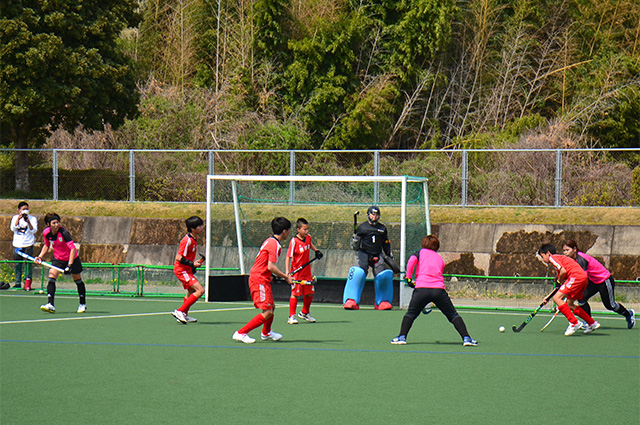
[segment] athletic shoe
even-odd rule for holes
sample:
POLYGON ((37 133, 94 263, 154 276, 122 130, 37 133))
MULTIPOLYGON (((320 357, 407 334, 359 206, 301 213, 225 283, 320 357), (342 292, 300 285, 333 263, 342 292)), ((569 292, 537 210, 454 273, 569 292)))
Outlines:
POLYGON ((56 312, 54 305, 50 304, 52 303, 48 303, 44 305, 41 305, 40 309, 45 312, 54 313, 56 312))
POLYGON ((5 290, 10 288, 11 287, 9 283, 5 282, 1 282, 3 283, 0 283, 0 290, 5 290))
POLYGON ((632 329, 634 326, 636 321, 635 318, 635 313, 633 309, 629 309, 629 317, 626 318, 628 326, 628 329, 632 329))
POLYGON ((469 336, 465 336, 463 339, 463 346, 478 346, 478 342, 469 336))
POLYGON ((593 324, 589 325, 586 326, 584 332, 586 334, 588 334, 592 332, 600 327, 600 323, 596 321, 593 324))
POLYGON ((434 305, 433 303, 430 303, 422 309, 422 313, 426 315, 431 313, 434 305))
POLYGON ((316 322, 316 319, 312 317, 309 313, 306 314, 302 312, 298 312, 298 317, 307 321, 307 322, 314 323, 316 322))
POLYGON ((392 308, 392 304, 387 301, 382 301, 380 304, 375 306, 375 309, 378 310, 391 310, 392 308))
POLYGON ((197 322, 197 319, 186 314, 185 313, 185 318, 188 323, 193 323, 197 322))
POLYGON ((233 340, 241 342, 248 344, 254 343, 255 339, 250 337, 248 334, 242 334, 237 331, 233 334, 232 338, 233 340))
POLYGON ((15 284, 14 284, 13 288, 19 289, 23 287, 22 286, 21 283, 17 283, 15 284))
POLYGON ((579 321, 575 324, 576 325, 571 324, 568 326, 564 334, 565 336, 569 336, 572 335, 578 330, 583 328, 583 323, 579 321))
POLYGON ((269 334, 265 335, 266 334, 261 334, 261 339, 264 340, 270 340, 277 341, 281 339, 282 337, 282 335, 273 331, 270 331, 269 334))
POLYGON ((405 345, 406 343, 406 336, 404 335, 399 335, 391 340, 391 344, 398 345, 405 345))
POLYGON ((298 324, 298 320, 297 320, 295 315, 290 315, 287 322, 289 324, 298 324))
POLYGON ((77 313, 85 313, 86 311, 86 304, 79 304, 79 306, 77 310, 77 313))
POLYGON ((345 309, 354 310, 359 310, 359 305, 352 299, 348 299, 344 304, 343 308, 345 309))
POLYGON ((185 324, 187 323, 187 321, 185 313, 179 310, 174 310, 172 313, 172 314, 177 320, 178 321, 185 324))

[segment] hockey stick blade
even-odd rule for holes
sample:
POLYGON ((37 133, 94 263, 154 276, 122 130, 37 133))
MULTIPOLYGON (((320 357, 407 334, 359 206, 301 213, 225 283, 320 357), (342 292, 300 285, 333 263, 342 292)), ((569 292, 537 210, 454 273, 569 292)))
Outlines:
MULTIPOLYGON (((29 260, 35 263, 36 258, 16 249, 15 251, 16 253, 24 258, 29 260)), ((64 273, 64 269, 62 269, 49 263, 42 261, 41 260, 40 265, 57 270, 58 271, 64 273)))
MULTIPOLYGON (((544 301, 525 319, 525 320, 519 327, 513 326, 512 327, 513 332, 517 333, 521 331, 533 318, 548 301, 544 301)), ((559 288, 555 288, 550 294, 545 297, 545 300, 547 300, 552 297, 557 292, 559 288)))

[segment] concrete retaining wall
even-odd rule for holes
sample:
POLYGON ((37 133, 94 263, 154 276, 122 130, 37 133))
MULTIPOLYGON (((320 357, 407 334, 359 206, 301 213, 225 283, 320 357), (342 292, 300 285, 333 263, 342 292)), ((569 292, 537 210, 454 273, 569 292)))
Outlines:
MULTIPOLYGON (((548 276, 552 271, 535 259, 534 252, 543 243, 554 243, 560 249, 563 240, 575 239, 580 249, 595 257, 611 270, 616 280, 637 280, 640 276, 640 226, 576 226, 554 225, 476 224, 443 224, 433 224, 432 231, 441 239, 440 253, 446 261, 445 273, 499 276, 548 276)), ((172 264, 178 243, 185 233, 184 220, 104 217, 62 217, 63 224, 71 233, 79 247, 82 260, 86 262, 153 264, 172 264)), ((325 254, 323 260, 314 263, 313 270, 317 276, 344 278, 354 261, 353 252, 348 247, 351 223, 311 223, 314 242, 325 254), (336 249, 323 249, 328 240, 339 241, 344 240, 344 244, 338 244, 336 249)), ((221 220, 215 222, 211 230, 214 247, 211 257, 214 267, 238 267, 238 258, 234 222, 221 220)), ((12 260, 11 245, 10 216, 0 216, 0 258, 12 260)), ((269 236, 269 221, 250 222, 244 237, 260 242, 269 236)), ((245 252, 245 267, 248 272, 257 252, 257 247, 246 247, 245 252)), ((399 239, 399 224, 389 224, 389 231, 392 244, 399 239)), ((44 224, 40 216, 36 252, 40 249, 44 224)), ((281 256, 280 265, 284 267, 284 256, 281 256)), ((200 250, 204 253, 204 245, 200 250)))

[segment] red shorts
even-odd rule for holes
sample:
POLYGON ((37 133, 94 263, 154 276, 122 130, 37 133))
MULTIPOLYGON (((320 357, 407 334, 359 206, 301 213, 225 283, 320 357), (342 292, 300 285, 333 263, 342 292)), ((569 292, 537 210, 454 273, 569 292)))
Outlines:
POLYGON ((573 277, 565 280, 563 284, 558 291, 566 295, 567 299, 571 299, 578 300, 582 299, 583 293, 587 285, 588 281, 587 279, 577 280, 573 277))
POLYGON ((174 269, 174 273, 178 279, 182 284, 184 289, 188 289, 193 285, 198 282, 197 278, 189 271, 183 270, 178 270, 174 269))
POLYGON ((249 286, 252 299, 255 307, 262 310, 270 310, 275 308, 275 305, 272 292, 271 282, 260 281, 254 282, 250 276, 249 281, 249 286))
POLYGON ((314 285, 305 285, 295 283, 291 291, 291 296, 294 297, 302 296, 311 295, 315 293, 314 285))

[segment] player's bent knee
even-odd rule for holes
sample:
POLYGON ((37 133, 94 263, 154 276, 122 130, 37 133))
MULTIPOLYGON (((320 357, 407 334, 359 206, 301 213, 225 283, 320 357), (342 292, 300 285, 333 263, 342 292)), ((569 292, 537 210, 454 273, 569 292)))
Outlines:
POLYGON ((346 303, 348 299, 354 300, 356 304, 360 304, 361 295, 364 288, 366 277, 365 271, 359 267, 354 266, 350 268, 347 280, 345 286, 343 296, 343 303, 346 303))

